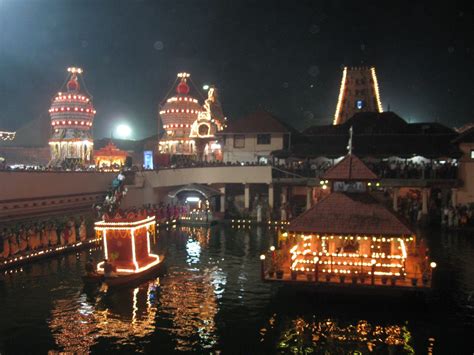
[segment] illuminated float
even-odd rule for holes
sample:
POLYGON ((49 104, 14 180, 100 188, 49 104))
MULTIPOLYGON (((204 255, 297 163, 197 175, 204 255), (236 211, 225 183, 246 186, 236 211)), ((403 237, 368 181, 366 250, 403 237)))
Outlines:
MULTIPOLYGON (((156 222, 154 216, 147 217, 145 214, 136 213, 128 213, 125 218, 118 214, 112 218, 105 216, 103 221, 95 222, 95 229, 99 237, 102 237, 104 249, 104 258, 116 268, 116 277, 106 277, 105 281, 109 286, 113 286, 127 284, 134 281, 139 280, 157 270, 163 263, 164 257, 152 253, 150 246, 150 236, 155 235, 156 222)), ((97 264, 97 271, 100 276, 104 275, 104 261, 97 264)))
POLYGON ((215 133, 223 129, 225 120, 220 103, 218 99, 217 89, 213 87, 208 89, 208 97, 202 106, 196 98, 190 95, 190 86, 187 84, 190 79, 190 73, 178 73, 177 78, 176 94, 166 99, 159 112, 159 116, 165 133, 160 140, 158 148, 160 155, 161 164, 168 164, 173 157, 181 159, 193 159, 211 161, 222 160, 221 147, 216 138, 215 133))
POLYGON ((331 193, 290 223, 287 231, 281 235, 279 248, 271 247, 267 253, 261 255, 262 278, 266 281, 275 281, 293 284, 298 283, 310 284, 321 289, 339 287, 377 288, 387 286, 400 289, 427 290, 431 288, 432 270, 437 265, 429 261, 424 243, 417 243, 415 233, 394 214, 374 198, 368 191, 373 187, 378 187, 377 176, 358 158, 350 152, 347 156, 323 175, 321 183, 330 187, 331 193))
POLYGON ((81 68, 70 67, 68 73, 66 91, 60 91, 54 96, 49 113, 51 118, 52 134, 49 142, 51 153, 51 158, 50 165, 58 166, 64 163, 71 165, 85 165, 92 162, 93 142, 91 130, 93 125, 93 121, 96 111, 93 106, 90 94, 82 91, 79 81, 83 72, 81 68))

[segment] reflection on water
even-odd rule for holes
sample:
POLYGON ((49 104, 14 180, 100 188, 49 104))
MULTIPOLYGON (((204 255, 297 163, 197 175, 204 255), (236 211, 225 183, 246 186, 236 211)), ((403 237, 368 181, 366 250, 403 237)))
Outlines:
POLYGON ((86 290, 75 298, 71 299, 60 299, 54 301, 49 324, 52 333, 58 346, 66 352, 81 353, 89 352, 91 346, 95 344, 98 338, 114 338, 114 342, 121 344, 127 344, 131 339, 144 337, 155 330, 155 320, 157 309, 155 302, 156 294, 160 280, 158 278, 136 288, 122 290, 110 293, 104 284, 99 290, 86 290))
MULTIPOLYGON (((415 352, 412 346, 410 332, 406 326, 394 325, 389 325, 385 326, 372 324, 365 320, 361 320, 354 324, 341 325, 338 321, 332 319, 318 320, 314 318, 308 322, 303 317, 298 317, 290 321, 287 321, 278 338, 277 349, 284 353, 290 353, 307 354, 315 352, 318 353, 328 353, 333 354, 350 352, 356 354, 372 352, 414 354, 415 352)), ((264 336, 275 328, 275 316, 270 318, 266 328, 262 328, 260 333, 264 336)))
POLYGON ((438 263, 436 285, 439 302, 426 310, 395 303, 390 305, 383 300, 376 300, 376 305, 347 297, 338 302, 331 297, 315 297, 294 292, 292 288, 277 291, 272 285, 261 282, 259 255, 276 241, 275 229, 215 227, 211 229, 186 227, 161 232, 152 248, 158 253, 166 252, 167 273, 133 288, 113 290, 83 288, 81 277, 88 257, 100 258, 102 250, 94 250, 48 260, 0 275, 0 303, 2 310, 0 321, 0 354, 57 352, 82 353, 121 353, 144 352, 149 353, 181 351, 205 353, 213 352, 254 354, 275 353, 365 354, 370 353, 402 354, 417 353, 448 353, 455 348, 461 353, 472 353, 471 339, 474 328, 474 278, 474 241, 469 235, 443 234, 431 231, 427 237, 433 257, 438 263))

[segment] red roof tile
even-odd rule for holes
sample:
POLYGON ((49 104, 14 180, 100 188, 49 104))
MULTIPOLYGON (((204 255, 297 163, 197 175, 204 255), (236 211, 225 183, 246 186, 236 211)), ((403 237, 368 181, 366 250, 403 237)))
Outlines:
POLYGON ((344 157, 341 161, 331 168, 327 170, 321 178, 321 179, 334 180, 341 180, 345 181, 350 180, 376 180, 378 179, 377 175, 370 170, 357 156, 351 154, 344 157))
POLYGON ((411 235, 415 233, 407 226, 395 215, 367 193, 353 193, 333 192, 315 205, 310 209, 293 220, 290 225, 289 230, 295 232, 306 232, 341 235, 353 235, 368 236, 387 235, 391 236, 404 235, 411 235))
POLYGON ((291 130, 291 128, 267 111, 260 110, 253 113, 242 118, 238 120, 232 121, 228 121, 227 126, 220 134, 237 133, 289 133, 291 130))

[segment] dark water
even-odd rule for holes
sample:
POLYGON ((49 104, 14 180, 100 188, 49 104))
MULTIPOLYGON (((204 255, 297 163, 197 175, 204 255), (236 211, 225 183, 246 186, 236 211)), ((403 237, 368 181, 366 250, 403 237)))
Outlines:
POLYGON ((138 287, 111 292, 84 289, 80 277, 89 253, 98 258, 102 250, 93 250, 49 260, 0 276, 0 354, 61 352, 126 353, 136 352, 159 353, 183 352, 260 354, 269 353, 363 354, 368 353, 397 354, 415 353, 454 354, 472 354, 474 339, 474 235, 424 231, 435 259, 438 263, 436 278, 437 298, 426 305, 415 299, 393 300, 346 296, 337 298, 298 292, 292 289, 278 290, 260 281, 259 254, 275 242, 276 231, 258 227, 250 230, 215 227, 211 229, 180 229, 161 232, 153 249, 167 252, 167 273, 138 287))

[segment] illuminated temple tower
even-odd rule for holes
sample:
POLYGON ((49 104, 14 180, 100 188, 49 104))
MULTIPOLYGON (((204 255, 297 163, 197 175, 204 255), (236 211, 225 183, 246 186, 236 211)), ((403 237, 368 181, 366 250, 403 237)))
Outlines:
POLYGON ((377 78, 375 68, 361 67, 344 67, 339 95, 336 110, 334 121, 334 125, 341 124, 345 122, 355 114, 359 112, 382 112, 382 106, 380 98, 377 78))
POLYGON ((66 88, 66 92, 60 92, 53 98, 51 107, 49 111, 51 119, 52 133, 49 143, 51 152, 51 158, 50 165, 56 166, 65 163, 76 165, 84 165, 92 162, 93 140, 91 132, 94 116, 96 112, 92 104, 91 96, 82 92, 79 82, 79 76, 82 74, 83 70, 79 68, 68 68, 68 73, 66 88))
POLYGON ((186 73, 178 73, 178 78, 179 82, 176 88, 176 95, 168 98, 159 113, 165 133, 159 143, 159 151, 160 155, 169 157, 178 156, 186 156, 193 159, 212 161, 221 159, 221 148, 215 137, 216 132, 222 130, 225 119, 217 95, 217 90, 211 87, 208 92, 208 98, 202 107, 199 101, 189 94, 190 90, 188 83, 190 74, 186 73))

